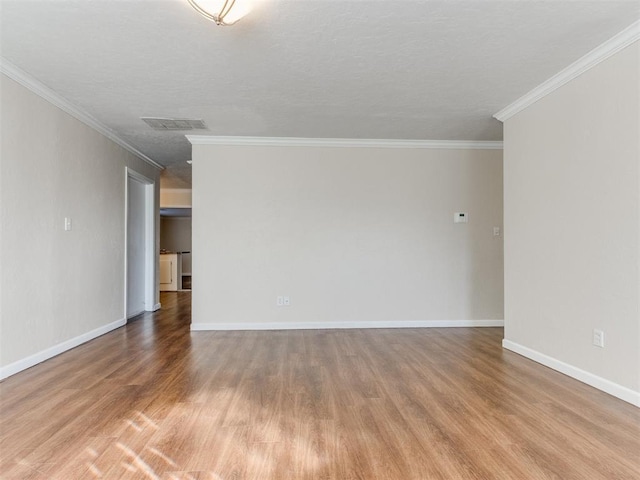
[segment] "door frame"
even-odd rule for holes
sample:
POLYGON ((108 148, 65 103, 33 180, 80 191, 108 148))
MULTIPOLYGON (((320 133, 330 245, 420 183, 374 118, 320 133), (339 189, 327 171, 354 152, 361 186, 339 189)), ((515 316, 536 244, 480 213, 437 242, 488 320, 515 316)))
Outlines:
POLYGON ((160 305, 155 303, 156 293, 156 272, 155 249, 156 237, 155 200, 156 186, 154 181, 134 170, 129 167, 125 167, 125 219, 124 226, 125 230, 124 247, 124 318, 128 320, 128 242, 129 182, 130 178, 143 184, 145 188, 144 203, 145 235, 144 264, 145 262, 144 274, 145 278, 144 283, 144 305, 145 311, 154 311, 160 308, 160 305))

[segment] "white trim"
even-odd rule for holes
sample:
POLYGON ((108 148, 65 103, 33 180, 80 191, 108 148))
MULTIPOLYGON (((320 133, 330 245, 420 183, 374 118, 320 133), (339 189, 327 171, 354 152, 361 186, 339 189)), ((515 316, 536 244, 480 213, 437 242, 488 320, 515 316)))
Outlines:
POLYGON ((155 282, 156 278, 156 223, 155 208, 156 186, 155 182, 145 185, 145 238, 146 242, 145 255, 145 311, 152 311, 156 298, 156 286, 155 282))
POLYGON ((129 230, 128 226, 129 210, 129 179, 130 175, 129 168, 125 166, 125 174, 124 179, 125 183, 124 190, 125 195, 124 202, 124 255, 123 296, 123 315, 125 319, 127 318, 128 306, 128 267, 129 269, 128 260, 128 254, 129 230))
POLYGON ((218 136, 186 135, 187 139, 194 145, 244 146, 277 146, 300 147, 377 148, 401 148, 436 149, 503 149, 503 141, 474 141, 452 140, 404 140, 382 139, 355 139, 323 138, 275 137, 218 136))
POLYGON ((155 303, 157 304, 153 305, 152 311, 154 312, 160 309, 161 309, 161 303, 155 303))
POLYGON ((591 51, 517 100, 495 114, 493 117, 503 122, 534 103, 577 77, 628 46, 640 39, 640 21, 637 21, 624 30, 591 51))
POLYGON ((25 358, 10 364, 4 367, 0 368, 0 380, 4 379, 67 351, 125 325, 127 320, 121 319, 93 330, 81 335, 58 344, 25 358))
POLYGON ((136 312, 130 313, 127 314, 127 320, 129 320, 133 318, 146 312, 145 308, 140 310, 136 312))
POLYGON ((233 330, 237 331, 250 330, 295 330, 318 329, 364 329, 387 328, 433 328, 456 327, 504 327, 504 320, 428 320, 426 321, 361 321, 339 322, 303 322, 259 323, 191 323, 191 331, 207 331, 211 330, 224 331, 233 330))
POLYGON ((72 103, 5 59, 0 57, 0 72, 12 79, 31 91, 95 130, 142 160, 156 168, 164 171, 164 167, 150 158, 133 146, 118 136, 115 132, 85 111, 72 103))
POLYGON ((139 173, 135 170, 130 167, 125 167, 127 170, 127 175, 133 178, 139 182, 145 184, 153 184, 154 182, 153 180, 149 178, 144 175, 139 173))
POLYGON ((544 354, 509 340, 504 339, 502 343, 503 347, 507 349, 573 378, 593 387, 634 405, 640 408, 640 392, 635 391, 588 372, 544 354))

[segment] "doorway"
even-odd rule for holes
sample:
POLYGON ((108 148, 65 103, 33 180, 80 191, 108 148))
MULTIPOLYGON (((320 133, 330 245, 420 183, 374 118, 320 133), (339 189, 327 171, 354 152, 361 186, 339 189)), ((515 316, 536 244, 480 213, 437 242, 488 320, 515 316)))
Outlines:
POLYGON ((125 315, 127 319, 134 317, 145 311, 153 311, 155 296, 155 254, 154 243, 155 233, 154 210, 154 195, 155 185, 153 181, 127 167, 126 197, 125 258, 125 315))
POLYGON ((191 279, 192 275, 191 247, 192 241, 192 223, 190 207, 160 207, 160 291, 190 291, 192 287, 191 279), (168 272, 168 266, 175 262, 177 266, 175 274, 177 280, 171 281, 174 275, 168 272))

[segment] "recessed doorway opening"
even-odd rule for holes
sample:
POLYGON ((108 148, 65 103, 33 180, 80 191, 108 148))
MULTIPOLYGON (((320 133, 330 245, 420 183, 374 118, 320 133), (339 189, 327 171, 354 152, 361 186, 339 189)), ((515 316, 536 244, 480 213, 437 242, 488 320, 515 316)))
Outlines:
POLYGON ((150 179, 127 167, 126 177, 125 201, 126 205, 125 238, 125 318, 129 319, 147 311, 156 311, 155 298, 155 228, 154 211, 155 183, 150 179))
POLYGON ((160 228, 160 291, 190 291, 192 287, 192 262, 191 245, 192 231, 191 208, 160 208, 161 223, 160 228))

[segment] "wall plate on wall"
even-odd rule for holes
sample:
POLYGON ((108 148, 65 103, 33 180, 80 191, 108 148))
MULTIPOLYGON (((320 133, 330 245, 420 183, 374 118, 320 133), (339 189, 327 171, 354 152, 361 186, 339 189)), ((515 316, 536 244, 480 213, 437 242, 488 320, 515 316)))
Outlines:
POLYGON ((458 212, 454 213, 454 223, 468 223, 468 213, 464 212, 458 212))

